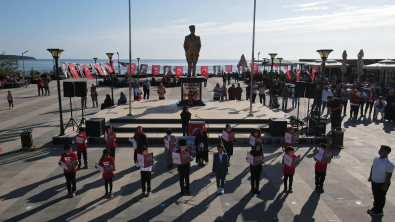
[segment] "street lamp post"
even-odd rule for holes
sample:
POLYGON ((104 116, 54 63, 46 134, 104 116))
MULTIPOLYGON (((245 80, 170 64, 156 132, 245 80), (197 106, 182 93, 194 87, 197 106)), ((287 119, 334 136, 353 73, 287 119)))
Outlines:
POLYGON ((254 0, 254 5, 253 22, 253 28, 252 45, 252 60, 251 65, 252 65, 251 69, 250 80, 251 85, 250 86, 250 113, 246 116, 250 117, 252 117, 254 116, 252 112, 252 95, 253 89, 254 65, 254 53, 255 35, 255 24, 256 6, 256 0, 254 0))
POLYGON ((265 72, 266 59, 267 58, 263 58, 263 64, 264 70, 265 72))
MULTIPOLYGON (((111 86, 112 102, 112 106, 114 106, 114 102, 113 89, 113 73, 115 72, 111 73, 111 86)), ((112 62, 112 57, 114 53, 106 53, 110 61, 110 67, 112 63, 111 60, 112 62)))
MULTIPOLYGON (((97 85, 97 81, 98 73, 96 71, 96 87, 97 85)), ((93 58, 95 62, 95 65, 98 58, 93 58)), ((93 67, 94 69, 96 68, 94 67, 93 67)))
MULTIPOLYGON (((320 54, 321 60, 322 58, 323 64, 322 71, 320 75, 321 81, 320 86, 321 84, 321 88, 320 89, 322 94, 323 88, 323 81, 325 73, 325 62, 329 55, 333 50, 331 49, 321 49, 316 51, 320 54)), ((318 135, 321 135, 321 129, 320 125, 321 115, 321 106, 320 104, 319 110, 320 116, 319 114, 318 121, 318 135)))
POLYGON ((23 61, 23 65, 24 79, 25 77, 25 72, 24 59, 24 54, 28 52, 30 50, 28 50, 22 53, 23 61))
POLYGON ((281 77, 281 63, 283 59, 284 58, 278 58, 279 62, 280 60, 279 73, 281 77))
POLYGON ((258 52, 258 73, 259 71, 259 58, 260 52, 258 52))
POLYGON ((129 71, 129 99, 129 112, 127 116, 133 116, 131 103, 132 101, 131 83, 132 80, 131 75, 132 72, 131 71, 132 54, 131 49, 131 0, 129 0, 129 71))
POLYGON ((271 68, 270 77, 271 81, 270 86, 270 96, 269 107, 271 107, 272 101, 272 93, 273 77, 273 68, 274 58, 276 57, 277 53, 269 53, 271 60, 271 68))
POLYGON ((139 63, 140 58, 137 58, 138 62, 137 71, 138 69, 137 73, 140 74, 140 70, 139 63))
POLYGON ((119 54, 120 53, 116 52, 118 56, 118 75, 121 75, 120 71, 119 58, 119 54))
POLYGON ((59 72, 58 67, 58 60, 60 56, 60 54, 65 50, 59 49, 47 49, 52 55, 55 60, 56 71, 57 79, 58 97, 59 106, 60 122, 60 134, 58 135, 63 136, 64 134, 63 122, 62 109, 61 97, 60 88, 59 72))

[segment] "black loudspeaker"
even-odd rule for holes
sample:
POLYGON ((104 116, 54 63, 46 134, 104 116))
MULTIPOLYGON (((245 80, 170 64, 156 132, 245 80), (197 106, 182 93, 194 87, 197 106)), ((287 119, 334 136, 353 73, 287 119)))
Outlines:
POLYGON ((326 129, 327 119, 323 118, 320 119, 320 123, 318 125, 318 118, 310 118, 309 123, 309 127, 313 129, 316 133, 321 134, 326 134, 326 129))
POLYGON ((273 136, 284 136, 286 131, 287 125, 287 120, 283 118, 270 118, 269 121, 269 126, 270 134, 273 136))
POLYGON ((298 81, 300 82, 296 82, 295 85, 295 97, 305 97, 305 95, 306 83, 302 81, 298 81))
POLYGON ((315 98, 316 93, 317 85, 316 83, 307 83, 306 86, 306 90, 305 97, 308 98, 315 98))
POLYGON ((75 95, 74 86, 74 82, 63 82, 63 85, 64 97, 74 97, 75 95))
POLYGON ((85 81, 76 81, 75 84, 75 96, 78 97, 86 97, 87 95, 87 82, 85 81))
POLYGON ((88 120, 86 120, 86 135, 93 137, 102 137, 100 136, 104 135, 105 125, 105 118, 92 118, 88 120))
POLYGON ((332 145, 334 146, 338 146, 342 147, 343 146, 344 136, 344 131, 340 129, 339 129, 332 131, 332 138, 333 136, 332 145))

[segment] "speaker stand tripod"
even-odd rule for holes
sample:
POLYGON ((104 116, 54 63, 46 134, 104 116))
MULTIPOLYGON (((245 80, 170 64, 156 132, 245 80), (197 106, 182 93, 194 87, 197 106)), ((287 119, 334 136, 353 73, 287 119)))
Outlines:
POLYGON ((70 99, 70 103, 71 117, 67 124, 68 125, 66 125, 64 130, 65 130, 70 126, 72 126, 73 128, 73 132, 74 130, 74 126, 75 128, 76 126, 78 130, 78 125, 77 123, 73 118, 73 110, 72 106, 71 97, 69 97, 70 99))
POLYGON ((81 108, 82 106, 82 117, 80 122, 79 127, 83 127, 81 126, 83 125, 86 123, 86 119, 84 117, 84 107, 82 104, 81 108))
POLYGON ((301 129, 301 133, 305 134, 306 136, 310 135, 314 135, 315 134, 315 130, 309 127, 309 120, 310 104, 310 98, 308 98, 307 114, 307 122, 306 127, 305 127, 301 129))

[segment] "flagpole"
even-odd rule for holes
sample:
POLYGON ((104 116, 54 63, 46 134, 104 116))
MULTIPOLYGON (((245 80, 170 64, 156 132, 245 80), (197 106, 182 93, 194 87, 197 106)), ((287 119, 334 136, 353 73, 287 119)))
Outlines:
POLYGON ((253 84, 254 66, 254 51, 255 33, 255 23, 256 5, 256 0, 254 0, 254 7, 253 24, 253 31, 252 48, 252 58, 250 79, 250 114, 249 112, 248 117, 253 117, 254 115, 252 113, 252 106, 253 84))
POLYGON ((131 103, 132 101, 131 84, 132 79, 131 76, 132 72, 131 71, 131 60, 132 56, 131 51, 131 0, 129 0, 129 114, 126 116, 133 116, 131 103))

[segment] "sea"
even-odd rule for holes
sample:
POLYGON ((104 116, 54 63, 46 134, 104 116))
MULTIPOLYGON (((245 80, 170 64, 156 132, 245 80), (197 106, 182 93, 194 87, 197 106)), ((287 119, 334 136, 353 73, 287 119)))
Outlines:
MULTIPOLYGON (((185 59, 146 59, 144 60, 140 59, 139 65, 144 64, 148 64, 148 72, 150 75, 152 65, 160 65, 162 71, 164 66, 172 66, 172 70, 176 66, 183 66, 184 73, 188 72, 187 71, 187 63, 185 59)), ((225 69, 225 65, 233 65, 232 72, 236 72, 239 60, 228 60, 206 59, 200 59, 197 64, 197 73, 200 73, 200 66, 209 66, 209 73, 213 73, 214 69, 214 66, 221 66, 221 69, 225 69)), ((46 72, 50 72, 53 68, 54 64, 54 60, 50 59, 38 59, 34 60, 24 60, 25 72, 28 72, 32 69, 36 71, 40 71, 42 73, 46 72)), ((95 63, 93 59, 60 59, 59 62, 73 63, 78 64, 93 64, 95 63)), ((120 65, 120 70, 121 74, 126 74, 127 68, 120 65)), ((117 58, 114 62, 114 70, 118 73, 118 61, 117 58)), ((98 59, 96 63, 101 63, 108 62, 108 59, 98 59)), ((23 70, 23 61, 19 59, 19 70, 23 70)), ((129 59, 120 59, 119 62, 129 63, 129 59)), ((132 60, 132 63, 138 64, 138 60, 132 60)), ((246 61, 249 63, 251 61, 246 61)))

